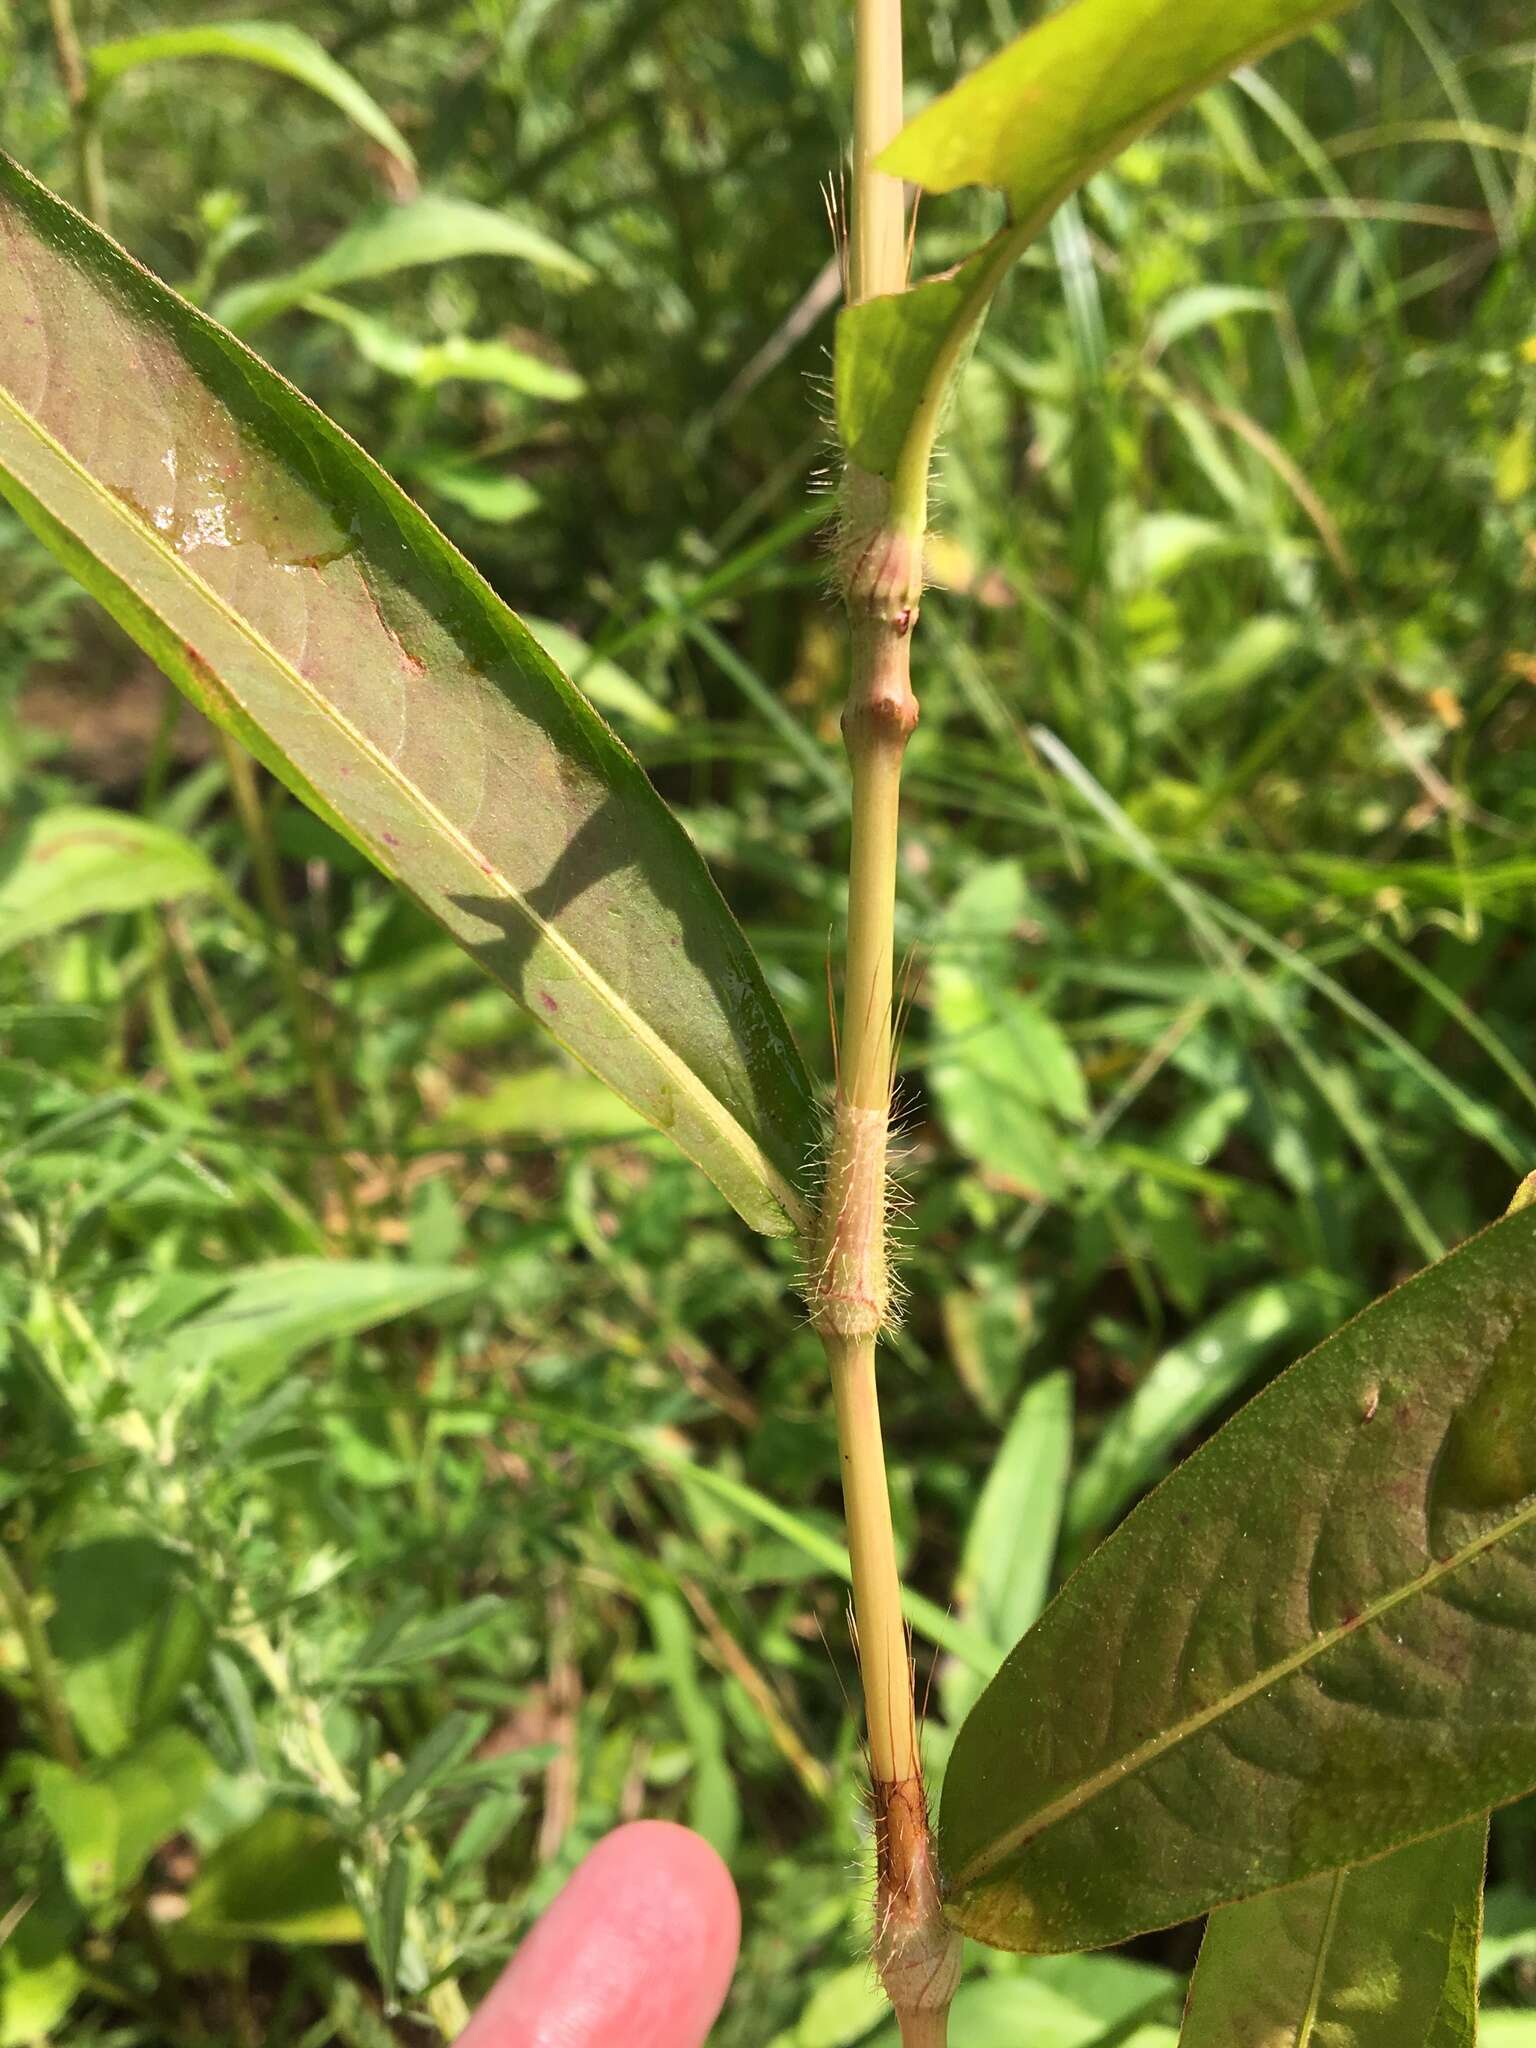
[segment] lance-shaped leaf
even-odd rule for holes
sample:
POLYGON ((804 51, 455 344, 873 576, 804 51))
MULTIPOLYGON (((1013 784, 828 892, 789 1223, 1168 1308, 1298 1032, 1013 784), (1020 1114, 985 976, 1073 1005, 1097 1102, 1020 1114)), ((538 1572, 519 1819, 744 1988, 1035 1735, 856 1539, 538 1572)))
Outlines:
POLYGON ((1536 1209, 1507 1217, 1369 1309, 1270 1385, 1160 1487, 1096 1550, 1012 1653, 960 1732, 946 1777, 940 1835, 952 1915, 967 1932, 1001 1946, 1033 1950, 1097 1946, 1392 1849, 1522 1793, 1536 1782, 1536 1209))
POLYGON ((1342 10, 1352 0, 1070 0, 914 118, 880 157, 880 168, 934 192, 982 184, 1007 195, 1009 223, 956 271, 896 296, 873 298, 842 313, 837 328, 835 391, 839 432, 849 461, 910 491, 925 479, 940 413, 990 299, 1005 272, 1068 196, 1129 143, 1214 80, 1342 10))
POLYGON ((794 1184, 815 1130, 810 1088, 785 1022, 702 861, 631 755, 499 599, 365 453, 230 335, 185 304, 20 169, 0 158, 0 493, 186 692, 413 894, 581 1060, 703 1167, 748 1220, 767 1233, 789 1232, 801 1215, 794 1184))
POLYGON ((412 151, 393 123, 353 76, 334 60, 314 38, 290 24, 256 20, 199 23, 160 29, 95 45, 89 56, 91 76, 97 88, 129 71, 146 65, 197 58, 234 58, 287 76, 320 94, 407 167, 414 166, 412 151))
POLYGON ((1487 1821, 1483 1816, 1450 1832, 1413 1844, 1366 1865, 1324 1873, 1301 1884, 1217 1911, 1210 1917, 1189 1997, 1179 2048, 1428 2048, 1474 2048, 1477 2033, 1478 1957, 1487 1821))

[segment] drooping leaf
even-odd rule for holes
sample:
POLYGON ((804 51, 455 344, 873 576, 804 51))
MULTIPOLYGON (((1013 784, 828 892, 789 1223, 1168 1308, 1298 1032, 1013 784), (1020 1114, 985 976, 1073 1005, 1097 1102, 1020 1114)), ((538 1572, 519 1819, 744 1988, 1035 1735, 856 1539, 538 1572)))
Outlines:
POLYGON ((128 71, 149 64, 208 57, 236 59, 288 76, 329 100, 351 121, 409 168, 415 163, 411 150, 399 131, 367 91, 306 32, 289 24, 261 21, 211 22, 158 29, 142 34, 96 44, 89 53, 90 74, 97 88, 128 71))
POLYGON ((1369 1864, 1326 1873, 1281 1891, 1219 1909, 1211 1916, 1191 1986, 1180 2048, 1269 2048, 1280 2041, 1330 2048, 1473 2048, 1477 2033, 1478 1947, 1487 1822, 1481 1817, 1448 1833, 1417 1842, 1369 1864))
POLYGON ((1536 1674, 1536 1212, 1512 1214, 1366 1311, 1266 1389, 1168 1480, 1091 1556, 1005 1663, 958 1736, 945 1784, 940 1842, 953 1915, 965 1931, 1008 1948, 1096 1946, 1384 1852, 1520 1794, 1536 1782, 1536 1726, 1528 1709, 1536 1674))
POLYGON ((835 395, 840 438, 852 464, 888 479, 923 477, 946 397, 1000 279, 1065 199, 1129 142, 1172 112, 1207 84, 1342 10, 1351 0, 1072 0, 1022 35, 908 123, 880 159, 881 168, 934 192, 973 184, 994 187, 1008 197, 1008 225, 955 271, 898 296, 874 298, 842 312, 837 329, 835 395))
POLYGON ((96 1537, 60 1551, 49 1560, 45 1582, 55 1610, 49 1623, 50 1645, 61 1672, 63 1695, 86 1748, 99 1757, 117 1757, 169 1718, 184 1687, 200 1673, 210 1644, 208 1621, 187 1586, 183 1564, 175 1554, 145 1536, 124 1534, 96 1537))
POLYGON ((145 908, 219 888, 220 876, 194 844, 175 831, 125 814, 80 806, 59 806, 25 822, 0 845, 0 952, 90 916, 145 908))
POLYGON ((310 261, 289 272, 232 287, 219 298, 213 310, 224 324, 250 333, 302 299, 415 267, 473 256, 486 256, 531 263, 551 276, 579 285, 590 280, 589 266, 537 228, 467 199, 428 193, 404 205, 381 208, 360 218, 310 261))
POLYGON ((751 953, 691 844, 626 750, 483 582, 360 450, 229 335, 184 304, 16 166, 0 162, 0 488, 34 529, 183 688, 418 899, 579 1058, 702 1166, 756 1228, 786 1234, 804 1214, 795 1184, 815 1134, 814 1104, 801 1060, 751 953))

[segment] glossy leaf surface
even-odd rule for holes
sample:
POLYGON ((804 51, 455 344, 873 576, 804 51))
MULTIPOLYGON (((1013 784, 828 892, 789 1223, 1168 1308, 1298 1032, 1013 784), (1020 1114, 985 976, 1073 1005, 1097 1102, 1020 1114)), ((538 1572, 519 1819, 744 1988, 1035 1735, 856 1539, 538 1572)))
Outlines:
POLYGON ((794 1185, 815 1134, 811 1090, 784 1021, 700 858, 629 753, 510 612, 384 474, 343 434, 229 335, 182 302, 21 170, 0 160, 0 488, 39 535, 190 696, 420 900, 531 1012, 648 1121, 669 1132, 756 1228, 785 1234, 801 1214, 794 1185))
POLYGON ((264 21, 232 21, 169 27, 97 44, 90 52, 91 77, 98 86, 140 66, 197 58, 230 58, 283 74, 328 99, 361 130, 409 167, 414 161, 409 145, 374 99, 312 36, 289 24, 264 21))
POLYGON ((1209 1921, 1189 1997, 1180 2048, 1270 2048, 1281 2042, 1301 2048, 1473 2048, 1477 2033, 1478 1944, 1487 1824, 1482 1817, 1449 1833, 1428 1838, 1372 1863, 1323 1874, 1297 1886, 1218 1910, 1209 1921))
POLYGON ((1095 1551, 1005 1663, 958 1736, 945 1785, 940 1840, 953 1918, 974 1936, 1021 1950, 1097 1946, 1386 1851, 1522 1793, 1536 1776, 1536 1252, 1536 1212, 1508 1216, 1365 1312, 1274 1382, 1157 1490, 1095 1551))
POLYGON ((1346 0, 1074 0, 1029 30, 909 122, 880 158, 881 168, 934 192, 976 183, 1008 195, 1009 224, 952 274, 930 280, 901 296, 872 299, 845 311, 838 322, 835 386, 839 433, 851 462, 886 478, 925 467, 945 397, 999 280, 1064 200, 1121 149, 1209 83, 1343 9, 1346 0))

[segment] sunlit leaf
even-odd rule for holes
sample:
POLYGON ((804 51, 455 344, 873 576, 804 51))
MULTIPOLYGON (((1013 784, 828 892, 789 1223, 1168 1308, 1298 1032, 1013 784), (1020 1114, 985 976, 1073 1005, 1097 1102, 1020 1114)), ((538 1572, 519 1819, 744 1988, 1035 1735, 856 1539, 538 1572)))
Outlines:
POLYGON ((229 335, 183 303, 17 167, 0 164, 0 488, 39 535, 187 692, 416 897, 580 1059, 705 1169, 750 1222, 771 1234, 792 1231, 803 1213, 796 1183, 816 1131, 805 1068, 750 951, 697 854, 634 760, 495 595, 361 451, 229 335))
POLYGON ((455 380, 497 385, 530 396, 563 402, 580 396, 585 387, 581 378, 555 363, 499 340, 477 340, 460 334, 429 343, 418 342, 377 317, 325 294, 313 294, 304 300, 305 309, 326 318, 348 334, 365 360, 375 367, 427 389, 455 380))
POLYGON ((410 268, 478 255, 530 263, 553 277, 580 285, 592 276, 587 265, 539 229, 475 202, 445 195, 425 194, 405 205, 380 208, 356 221, 316 257, 292 271, 231 288, 219 298, 213 310, 225 325, 251 332, 302 299, 410 268))
POLYGON ((408 167, 415 162, 407 142, 366 90, 307 33, 289 24, 261 21, 201 23, 161 29, 97 44, 89 52, 90 75, 98 87, 130 70, 162 62, 209 57, 235 59, 284 74, 326 98, 362 130, 408 167))
POLYGON ((187 1584, 183 1562, 147 1536, 108 1534, 61 1549, 49 1560, 45 1583, 55 1611, 49 1624, 51 1649, 60 1667, 63 1695, 85 1746, 99 1757, 118 1756, 170 1718, 184 1687, 202 1671, 209 1645, 209 1625, 187 1584))
POLYGON ((24 822, 0 844, 0 952, 88 917, 148 907, 219 888, 220 878, 200 850, 179 832, 121 813, 78 806, 61 806, 24 822))
POLYGON ((1518 1795, 1536 1782, 1536 1728, 1528 1708, 1536 1678, 1536 1211, 1512 1214, 1369 1309, 1272 1384, 1145 1501, 1086 1562, 1006 1662, 959 1734, 946 1778, 940 1838, 953 1916, 967 1932, 1010 1948, 1043 1949, 1099 1945, 1386 1851, 1518 1795))
POLYGON ((904 295, 869 300, 842 312, 837 330, 835 390, 840 439, 852 464, 886 478, 923 476, 947 395, 998 282, 1066 198, 1123 147, 1216 79, 1341 10, 1350 0, 1073 0, 1042 20, 909 122, 880 158, 882 168, 933 192, 969 185, 991 186, 1008 196, 1008 223, 991 241, 951 274, 924 282, 904 295))
POLYGON ((1180 2048, 1272 2048, 1272 2043, 1314 2041, 1332 2048, 1472 2048, 1477 2035, 1478 1942, 1487 1824, 1482 1817, 1449 1833, 1431 1837, 1369 1864, 1326 1873, 1276 1893, 1219 1909, 1210 1918, 1190 1992, 1180 2048))
POLYGON ((34 1787, 40 1807, 58 1841, 69 1886, 82 1907, 93 1910, 124 1893, 136 1882, 153 1852, 183 1826, 217 1773, 209 1751, 183 1728, 163 1728, 133 1751, 86 1774, 55 1763, 40 1761, 34 1771, 34 1787))

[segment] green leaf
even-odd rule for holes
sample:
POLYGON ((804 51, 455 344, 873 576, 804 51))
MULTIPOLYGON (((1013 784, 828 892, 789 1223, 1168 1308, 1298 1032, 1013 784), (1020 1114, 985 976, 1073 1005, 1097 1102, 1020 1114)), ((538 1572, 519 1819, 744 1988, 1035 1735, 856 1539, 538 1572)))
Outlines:
POLYGON ((1342 10, 1347 0, 1095 0, 1073 0, 1037 24, 908 123, 879 160, 882 169, 935 192, 982 184, 1007 194, 1009 224, 954 271, 897 296, 872 299, 842 312, 837 327, 835 394, 839 435, 851 463, 894 482, 905 495, 922 488, 944 403, 1000 279, 1065 199, 1126 145, 1218 78, 1342 10))
POLYGON ((1218 1910, 1211 1916, 1192 1983, 1180 2048, 1266 2048, 1283 2041, 1338 2048, 1474 2048, 1477 2032, 1478 1947, 1487 1822, 1483 1816, 1446 1834, 1431 1837, 1364 1866, 1329 1872, 1287 1889, 1218 1910))
POLYGON ((959 1734, 946 1778, 940 1838, 953 1918, 970 1934, 1008 1948, 1093 1947, 1384 1852, 1518 1795, 1536 1782, 1536 1595, 1536 1211, 1505 1218, 1371 1308, 1276 1380, 1152 1495, 1095 1551, 1008 1659, 959 1734))
POLYGON ((741 1830, 741 1808, 715 1695, 700 1684, 692 1623, 682 1599, 668 1589, 658 1588, 646 1596, 645 1609, 670 1703, 687 1740, 693 1763, 688 1813, 689 1824, 729 1862, 733 1858, 741 1830))
MULTIPOLYGON (((1036 1620, 1046 1600, 1072 1457, 1073 1394, 1071 1373, 1059 1369, 1035 1381, 1023 1394, 981 1492, 966 1535, 956 1587, 960 1612, 998 1645, 1012 1642, 1036 1620)), ((946 1708, 954 1717, 960 1685, 946 1685, 946 1708)), ((967 1699, 974 1696, 973 1675, 960 1669, 967 1699)))
POLYGON ((458 460, 429 458, 413 460, 410 473, 414 480, 476 520, 486 524, 499 525, 514 523, 537 509, 541 502, 538 491, 521 475, 497 471, 485 465, 458 460))
POLYGON ((478 255, 527 262, 551 276, 575 284, 587 283, 593 275, 586 264, 537 228, 474 202, 445 195, 425 194, 404 205, 379 208, 359 219, 318 255, 292 271, 233 287, 219 298, 213 311, 225 325, 252 332, 303 299, 415 267, 478 255))
POLYGON ((436 1786, 468 1758, 488 1730, 490 1717, 456 1710, 447 1714, 416 1747, 396 1778, 388 1783, 374 1804, 372 1818, 375 1823, 401 1820, 426 1800, 436 1786))
POLYGON ((606 713, 642 730, 664 734, 676 730, 676 718, 627 673, 607 658, 595 654, 578 635, 553 620, 525 615, 524 623, 545 650, 590 700, 606 713))
POLYGON ((55 1609, 48 1625, 51 1648, 61 1670, 64 1696, 85 1745, 98 1756, 116 1757, 171 1716, 183 1689, 203 1669, 209 1642, 208 1622, 186 1588, 181 1559, 147 1537, 109 1534, 58 1552, 49 1560, 45 1581, 55 1609))
POLYGON ((354 1942, 362 1938, 362 1921, 344 1891, 339 1844, 322 1819, 287 1808, 274 1808, 215 1848, 187 1897, 183 1927, 198 1935, 226 1940, 264 1940, 290 1945, 354 1942))
POLYGON ((489 589, 364 453, 236 341, 178 299, 16 166, 0 163, 0 487, 30 525, 184 689, 419 900, 579 1058, 701 1166, 756 1228, 786 1235, 804 1219, 796 1183, 816 1134, 815 1108, 805 1070, 756 962, 695 850, 628 752, 489 589))
POLYGON ((1129 1399, 1114 1411, 1073 1481, 1066 1517, 1067 1541, 1078 1545, 1113 1521, 1140 1490, 1159 1474, 1181 1440, 1226 1403, 1273 1350, 1314 1333, 1322 1323, 1327 1298, 1314 1281, 1275 1281, 1253 1289, 1225 1307, 1158 1358, 1129 1399))
POLYGON ((85 1775, 43 1760, 33 1770, 37 1800, 60 1845, 67 1882, 79 1903, 90 1912, 123 1895, 134 1885, 154 1851, 181 1829, 217 1775, 214 1761, 204 1746, 180 1728, 161 1729, 135 1750, 85 1775))
POLYGON ((633 1110, 589 1074, 550 1063, 503 1076, 483 1095, 462 1095, 450 1103, 423 1135, 426 1143, 520 1139, 555 1143, 577 1139, 609 1139, 643 1134, 633 1110))
POLYGON ((929 1058, 927 1078, 955 1142, 989 1172, 1024 1189, 1055 1195, 1063 1186, 1059 1120, 1080 1122, 1088 1112, 1081 1069, 1065 1036, 1039 1004, 1016 988, 1020 965, 1016 929, 1027 916, 1028 892, 1018 863, 1002 862, 979 868, 945 908, 929 980, 931 1005, 939 1036, 929 1058))
POLYGON ((63 806, 26 821, 0 845, 0 952, 90 916, 141 909, 219 888, 220 876, 191 842, 169 829, 110 810, 63 806))
POLYGON ((412 152, 398 130, 364 88, 309 35, 290 25, 261 21, 211 23, 163 29, 97 44, 89 52, 90 75, 97 89, 126 72, 146 64, 203 57, 223 57, 251 63, 292 78, 329 100, 350 120, 408 167, 414 164, 412 152))
POLYGON ((6 1939, 0 1943, 0 2048, 33 2048, 49 2036, 69 2010, 83 1985, 83 1971, 73 1952, 80 1927, 80 1912, 57 1875, 51 1877, 16 1920, 9 1917, 6 1939))
POLYGON ((555 363, 500 341, 451 336, 432 343, 420 343, 378 318, 324 294, 314 294, 303 300, 304 307, 343 329, 369 364, 427 389, 452 380, 488 383, 557 402, 579 397, 586 387, 579 376, 555 363))
POLYGON ((294 1258, 233 1270, 217 1299, 188 1317, 154 1345, 134 1368, 136 1384, 182 1395, 212 1380, 233 1384, 244 1399, 259 1391, 290 1363, 319 1346, 465 1295, 479 1284, 475 1273, 465 1268, 435 1268, 386 1262, 294 1258))

